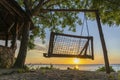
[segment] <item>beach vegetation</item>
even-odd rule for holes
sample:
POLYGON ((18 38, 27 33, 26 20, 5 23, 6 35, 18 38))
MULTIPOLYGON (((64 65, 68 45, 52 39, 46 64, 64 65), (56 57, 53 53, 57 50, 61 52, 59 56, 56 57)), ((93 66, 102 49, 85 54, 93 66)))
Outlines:
MULTIPOLYGON (((74 32, 76 31, 76 27, 79 23, 80 26, 82 23, 81 19, 79 19, 78 13, 74 12, 61 13, 59 12, 53 12, 42 10, 43 9, 99 9, 100 17, 101 17, 101 21, 103 24, 107 24, 110 26, 116 25, 120 25, 120 20, 119 12, 120 14, 119 8, 119 4, 120 6, 119 0, 73 0, 75 1, 71 0, 14 0, 12 1, 16 1, 17 6, 21 7, 21 9, 25 14, 26 12, 26 17, 23 19, 27 20, 25 22, 25 24, 21 30, 22 33, 20 37, 21 37, 20 42, 20 47, 17 58, 15 62, 14 67, 23 68, 25 64, 25 60, 27 55, 28 46, 30 48, 34 48, 34 39, 39 36, 43 43, 45 43, 46 33, 46 29, 49 29, 49 31, 59 32, 63 32, 66 27, 67 27, 69 31, 73 31, 74 32), (30 30, 30 25, 28 20, 28 16, 31 18, 35 27, 31 32, 30 30), (52 25, 53 24, 55 25, 52 25)), ((92 20, 95 20, 95 16, 92 12, 91 14, 87 14, 87 17, 92 20)), ((22 25, 17 25, 20 26, 22 25)))
POLYGON ((27 71, 24 69, 17 69, 17 72, 20 73, 25 73, 27 71))
MULTIPOLYGON (((105 72, 106 71, 105 66, 101 66, 103 67, 99 67, 96 71, 100 71, 105 72)), ((115 72, 115 71, 112 66, 110 66, 110 70, 111 72, 115 72)))
POLYGON ((108 77, 108 80, 115 80, 115 76, 111 75, 108 75, 107 79, 108 77))
POLYGON ((47 66, 45 67, 40 67, 40 69, 49 69, 49 70, 54 68, 51 68, 47 66))
POLYGON ((79 70, 79 68, 75 66, 74 68, 67 67, 67 70, 79 70))
POLYGON ((16 71, 19 73, 23 73, 31 71, 30 70, 30 68, 29 67, 25 65, 24 68, 18 68, 16 71))
POLYGON ((28 71, 32 70, 26 65, 25 64, 23 68, 16 68, 15 72, 20 73, 30 72, 28 71))
POLYGON ((68 67, 67 66, 67 70, 74 70, 72 68, 68 67))
POLYGON ((40 69, 50 70, 54 70, 59 68, 55 68, 51 63, 50 66, 40 67, 40 69))
POLYGON ((120 73, 118 73, 118 80, 120 80, 120 73))

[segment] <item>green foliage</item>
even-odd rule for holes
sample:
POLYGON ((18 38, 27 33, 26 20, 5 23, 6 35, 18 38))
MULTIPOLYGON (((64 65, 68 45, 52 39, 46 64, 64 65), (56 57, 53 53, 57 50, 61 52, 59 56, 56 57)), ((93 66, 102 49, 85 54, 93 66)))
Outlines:
MULTIPOLYGON (((46 29, 49 29, 51 31, 58 32, 60 33, 64 31, 64 28, 68 27, 69 30, 75 32, 76 30, 76 25, 81 25, 81 19, 79 19, 79 17, 78 12, 49 12, 39 10, 41 9, 99 9, 101 20, 103 24, 108 24, 110 26, 116 25, 120 25, 120 9, 119 4, 120 6, 119 0, 73 0, 49 0, 27 0, 28 7, 31 12, 32 16, 32 19, 34 24, 36 28, 33 30, 32 30, 29 42, 29 45, 27 45, 31 48, 29 49, 34 48, 34 38, 39 37, 45 44, 46 33, 46 29), (41 3, 41 4, 38 8, 38 4, 41 3)), ((92 20, 96 19, 95 18, 95 14, 93 13, 87 13, 87 17, 92 20)), ((23 1, 25 0, 16 0, 20 5, 23 9, 24 11, 25 9, 25 7, 23 1)))
POLYGON ((73 68, 67 67, 67 70, 79 70, 79 68, 75 67, 73 68))
POLYGON ((117 71, 120 73, 120 70, 117 71))
POLYGON ((30 35, 30 38, 28 42, 28 48, 30 49, 34 49, 35 46, 34 41, 34 37, 36 36, 30 35))
POLYGON ((24 68, 20 68, 16 70, 18 71, 16 72, 21 73, 29 72, 30 71, 29 66, 28 68, 25 64, 24 68))
POLYGON ((109 74, 107 77, 108 80, 116 80, 114 75, 109 74))
POLYGON ((57 68, 54 68, 52 64, 49 65, 51 66, 41 67, 39 68, 41 69, 44 70, 42 69, 48 70, 52 70, 57 68))
POLYGON ((67 70, 74 70, 72 68, 68 67, 67 66, 67 70))
MULTIPOLYGON (((103 66, 101 67, 100 67, 95 71, 102 71, 102 72, 106 71, 105 67, 103 66)), ((115 72, 115 70, 111 67, 113 66, 110 66, 110 70, 111 72, 115 72)))
POLYGON ((120 80, 120 71, 118 71, 118 80, 120 80))
POLYGON ((27 71, 24 69, 18 69, 17 72, 20 73, 25 73, 27 71))
MULTIPOLYGON (((119 13, 120 15, 120 9, 119 4, 120 6, 119 0, 87 0, 87 3, 89 3, 87 6, 88 9, 99 9, 99 11, 102 23, 105 24, 109 24, 107 25, 111 26, 118 25, 116 26, 120 25, 120 18, 119 13)), ((95 15, 91 14, 90 16, 89 14, 89 18, 93 19, 94 18, 95 20, 95 15)))
POLYGON ((25 69, 27 71, 31 70, 30 69, 26 64, 23 69, 25 69))
POLYGON ((47 66, 46 67, 42 67, 39 69, 51 69, 51 68, 47 66))

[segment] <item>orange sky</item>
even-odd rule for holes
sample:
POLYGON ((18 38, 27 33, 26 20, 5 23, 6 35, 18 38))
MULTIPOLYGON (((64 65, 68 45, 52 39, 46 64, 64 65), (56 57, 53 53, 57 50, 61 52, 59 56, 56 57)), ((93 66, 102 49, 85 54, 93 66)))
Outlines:
MULTIPOLYGON (((110 64, 120 64, 120 27, 110 27, 107 25, 103 25, 102 28, 103 28, 103 32, 107 48, 108 52, 109 60, 110 64)), ((43 57, 43 53, 45 53, 45 51, 39 50, 42 48, 37 48, 39 49, 36 49, 28 51, 26 61, 26 63, 33 63, 33 64, 38 63, 42 63, 51 64, 49 63, 56 64, 74 64, 73 58, 47 58, 43 57)), ((99 37, 98 28, 95 26, 96 24, 94 20, 93 23, 92 21, 90 25, 89 23, 90 30, 90 34, 94 37, 94 50, 95 60, 84 59, 80 59, 80 64, 104 64, 104 60, 101 44, 101 42, 99 37)), ((79 29, 77 29, 78 31, 74 32, 77 34, 75 34, 66 30, 66 33, 70 33, 74 35, 79 34, 80 34, 79 32, 79 29)), ((50 32, 45 33, 47 34, 46 36, 47 44, 49 40, 48 40, 50 36, 50 32)), ((36 44, 40 46, 43 46, 40 40, 36 40, 36 44)), ((79 28, 79 27, 80 26, 76 27, 79 28)))
MULTIPOLYGON (((36 64, 42 63, 47 64, 75 64, 74 59, 75 58, 47 58, 43 57, 43 54, 44 52, 37 50, 32 50, 28 51, 28 52, 26 60, 26 63, 29 64, 29 63, 36 64)), ((80 59, 79 65, 80 64, 104 64, 103 54, 95 54, 95 60, 87 59, 80 59)), ((116 64, 119 63, 119 60, 116 60, 119 58, 115 58, 118 56, 111 57, 113 56, 109 55, 109 59, 111 64, 116 63, 116 64)))

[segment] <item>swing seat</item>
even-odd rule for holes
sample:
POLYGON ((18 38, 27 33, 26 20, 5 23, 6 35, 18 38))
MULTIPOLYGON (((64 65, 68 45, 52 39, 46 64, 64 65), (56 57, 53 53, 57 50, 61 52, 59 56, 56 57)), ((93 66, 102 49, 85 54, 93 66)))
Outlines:
POLYGON ((91 36, 79 36, 66 34, 58 33, 51 32, 50 38, 49 45, 48 53, 43 53, 43 56, 47 58, 54 57, 62 57, 73 58, 77 57, 75 58, 85 58, 92 59, 93 61, 94 57, 93 44, 93 37, 91 36))

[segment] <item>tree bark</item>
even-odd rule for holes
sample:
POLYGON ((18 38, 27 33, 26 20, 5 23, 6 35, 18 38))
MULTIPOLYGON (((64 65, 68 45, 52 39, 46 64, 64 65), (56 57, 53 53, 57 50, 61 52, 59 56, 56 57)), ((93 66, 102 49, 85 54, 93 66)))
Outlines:
POLYGON ((24 1, 25 8, 26 12, 25 10, 26 14, 26 17, 23 18, 25 18, 25 22, 22 32, 22 37, 19 51, 16 61, 14 65, 14 67, 19 68, 24 68, 25 67, 24 64, 25 66, 25 61, 27 54, 27 49, 29 37, 29 33, 31 22, 30 18, 32 17, 31 14, 31 10, 30 12, 29 6, 27 2, 29 1, 25 0, 24 1))
POLYGON ((24 26, 23 29, 21 43, 19 53, 15 62, 14 67, 17 68, 24 68, 25 61, 27 53, 27 48, 29 37, 30 23, 29 21, 26 21, 24 26))

